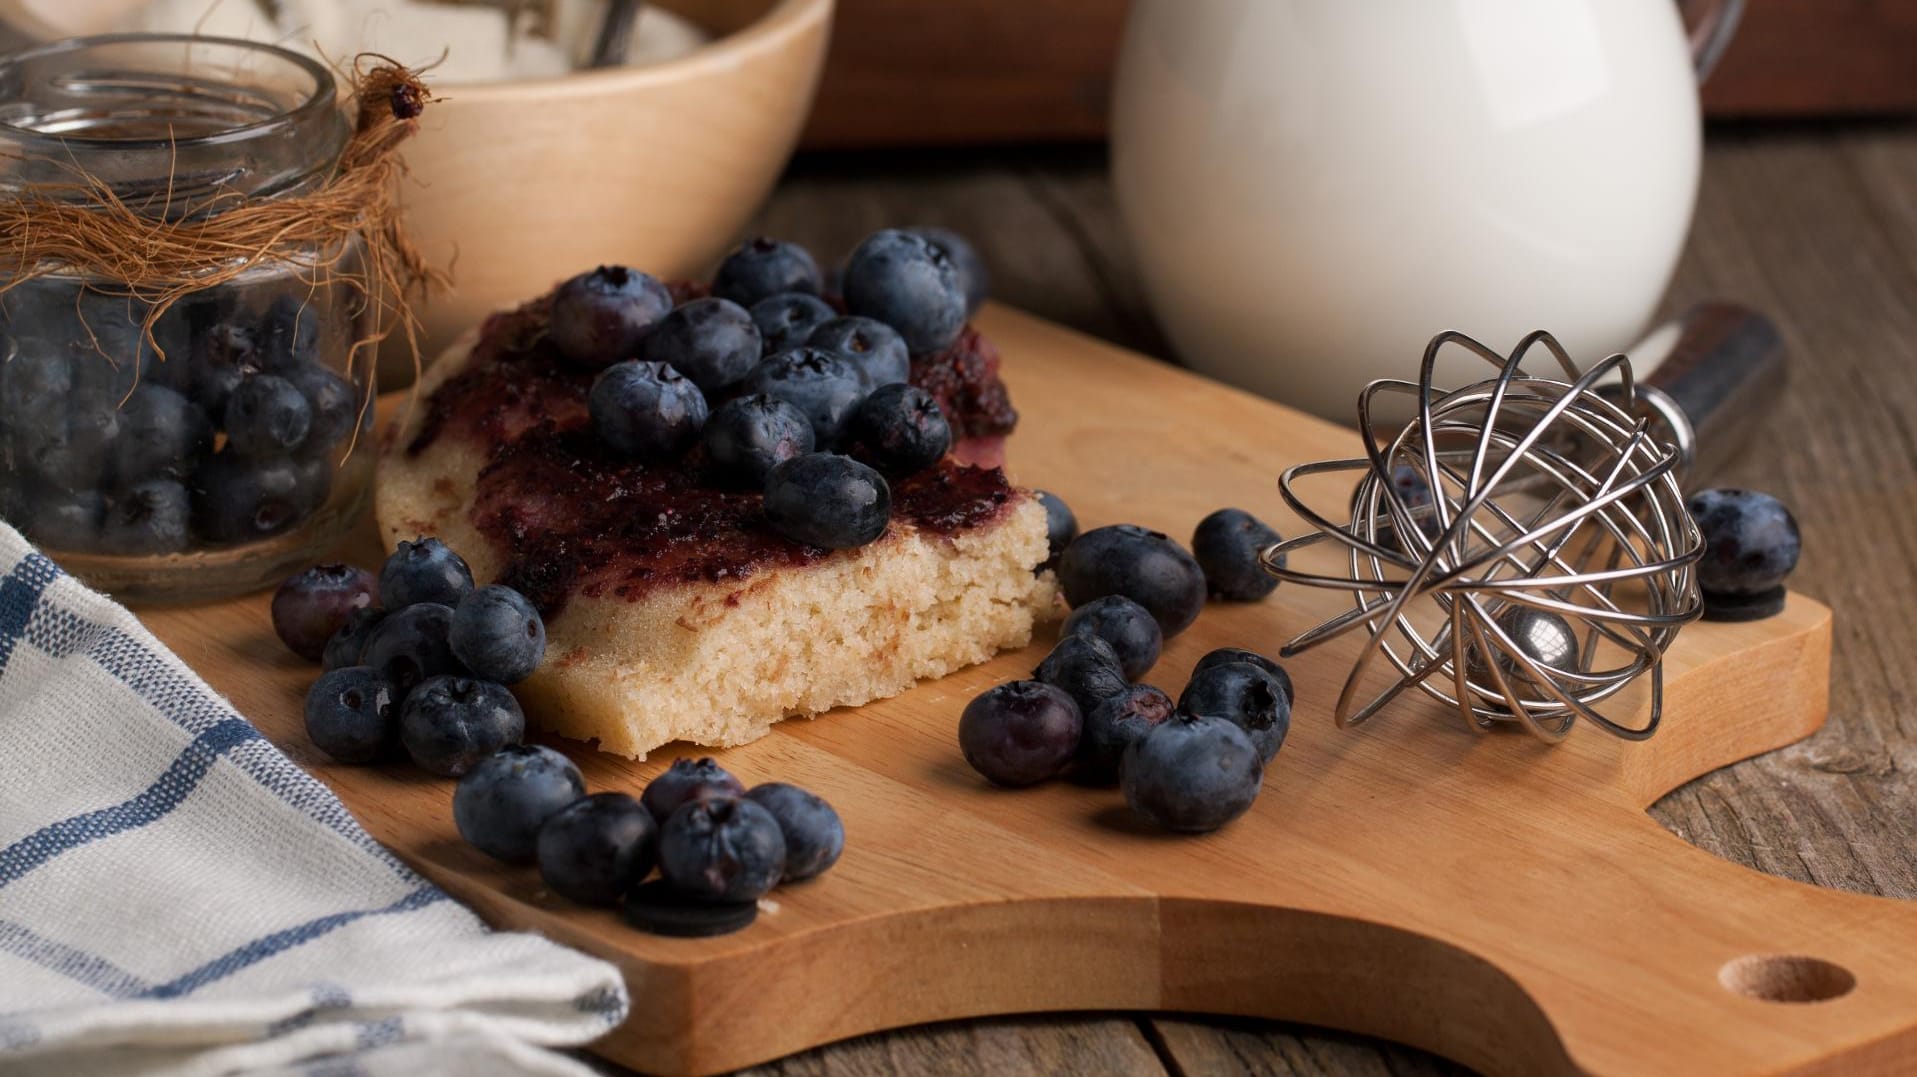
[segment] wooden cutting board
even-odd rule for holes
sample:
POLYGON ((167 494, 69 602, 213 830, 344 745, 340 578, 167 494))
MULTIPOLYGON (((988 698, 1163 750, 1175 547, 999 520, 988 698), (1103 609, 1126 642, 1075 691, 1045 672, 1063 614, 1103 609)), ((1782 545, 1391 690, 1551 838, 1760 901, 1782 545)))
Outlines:
MULTIPOLYGON (((304 740, 299 700, 315 672, 287 654, 270 633, 264 595, 210 608, 148 611, 147 623, 295 759, 329 783, 374 835, 500 927, 534 930, 617 961, 633 989, 633 1016, 595 1049, 631 1067, 670 1073, 713 1073, 873 1030, 947 1019, 1042 1010, 1179 1010, 1278 1018, 1349 1029, 1417 1045, 1491 1072, 1641 1073, 1910 1072, 1917 1053, 1917 905, 1840 893, 1764 876, 1694 849, 1643 813, 1664 792, 1711 769, 1805 737, 1825 720, 1832 622, 1827 608, 1795 594, 1782 615, 1753 624, 1694 624, 1669 652, 1665 727, 1649 742, 1628 745, 1583 727, 1554 749, 1518 735, 1471 736, 1434 703, 1409 695, 1361 730, 1337 731, 1329 712, 1357 643, 1346 639, 1287 663, 1299 689, 1291 733, 1251 814, 1212 836, 1172 837, 1135 826, 1117 793, 1060 783, 1016 793, 989 788, 962 763, 953 735, 961 706, 984 687, 1028 672, 1053 639, 871 706, 785 723, 763 741, 721 755, 745 781, 797 781, 830 799, 845 817, 849 846, 838 868, 817 882, 780 890, 754 927, 711 941, 656 938, 544 892, 534 871, 498 865, 460 843, 449 815, 451 785, 396 766, 368 769, 333 765, 304 740)), ((1287 464, 1355 453, 1355 434, 1002 308, 982 319, 1002 347, 1023 421, 1010 449, 1016 479, 1061 493, 1089 526, 1132 520, 1184 537, 1203 514, 1228 503, 1259 513, 1290 535, 1273 479, 1287 464)), ((1197 657, 1221 644, 1267 650, 1340 608, 1342 596, 1287 585, 1260 605, 1212 605, 1146 678, 1176 695, 1197 657)), ((592 789, 637 791, 679 751, 634 764, 570 745, 592 789)), ((356 560, 377 564, 369 535, 356 560)))

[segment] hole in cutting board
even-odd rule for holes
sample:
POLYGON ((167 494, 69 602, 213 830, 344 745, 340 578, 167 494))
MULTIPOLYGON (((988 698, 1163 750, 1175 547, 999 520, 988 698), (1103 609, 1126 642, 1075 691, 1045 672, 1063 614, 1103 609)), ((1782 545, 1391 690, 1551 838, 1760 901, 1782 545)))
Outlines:
POLYGON ((1856 984, 1856 977, 1842 966, 1822 959, 1804 955, 1770 954, 1750 954, 1728 961, 1719 971, 1719 982, 1726 989, 1734 993, 1762 1001, 1780 1003, 1808 1003, 1832 1000, 1848 994, 1856 984))

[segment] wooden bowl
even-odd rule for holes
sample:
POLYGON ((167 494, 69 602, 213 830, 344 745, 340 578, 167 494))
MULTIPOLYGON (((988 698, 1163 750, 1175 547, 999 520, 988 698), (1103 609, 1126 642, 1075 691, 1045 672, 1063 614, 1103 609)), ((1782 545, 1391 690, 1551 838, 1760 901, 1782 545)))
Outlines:
MULTIPOLYGON (((427 359, 489 312, 540 293, 557 281, 600 263, 623 263, 668 279, 703 273, 723 254, 767 195, 796 143, 822 67, 833 0, 652 0, 711 29, 718 40, 682 58, 645 67, 581 72, 554 79, 449 87, 421 118, 422 129, 404 153, 412 176, 401 191, 412 236, 432 263, 452 266, 456 283, 420 308, 425 335, 421 355, 427 359)), ((410 356, 389 340, 381 373, 410 376, 410 356)))

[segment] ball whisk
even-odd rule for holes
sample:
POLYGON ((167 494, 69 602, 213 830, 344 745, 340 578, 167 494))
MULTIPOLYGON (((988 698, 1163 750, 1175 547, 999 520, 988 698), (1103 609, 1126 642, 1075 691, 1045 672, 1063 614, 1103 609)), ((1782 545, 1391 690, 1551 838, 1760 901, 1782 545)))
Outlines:
POLYGON ((1525 337, 1508 358, 1457 332, 1437 335, 1425 350, 1418 383, 1384 379, 1368 385, 1357 404, 1366 457, 1294 466, 1278 480, 1283 498, 1315 530, 1264 550, 1263 568, 1281 580, 1351 592, 1354 607, 1295 638, 1282 652, 1289 656, 1357 629, 1368 635, 1334 709, 1341 728, 1369 719, 1406 688, 1415 687, 1455 708, 1474 732, 1513 722, 1546 742, 1560 740, 1580 718, 1628 740, 1651 736, 1662 717, 1662 653, 1702 608, 1693 567, 1703 547, 1678 485, 1676 450, 1655 440, 1633 410, 1635 392, 1629 360, 1614 354, 1582 373, 1555 339, 1542 331, 1525 337), (1495 377, 1444 392, 1431 385, 1436 358, 1446 346, 1465 347, 1496 369, 1495 377), (1306 504, 1297 488, 1311 476, 1356 473, 1347 522, 1336 522, 1306 504), (1602 706, 1648 673, 1649 716, 1629 725, 1604 715, 1602 706), (1301 566, 1297 551, 1327 542, 1343 549, 1344 572, 1324 575, 1301 566), (1409 397, 1416 417, 1392 433, 1373 420, 1376 407, 1386 395, 1409 397), (1395 682, 1361 704, 1362 686, 1381 658, 1396 672, 1395 682), (1527 373, 1522 364, 1535 349, 1547 353, 1564 380, 1527 373))

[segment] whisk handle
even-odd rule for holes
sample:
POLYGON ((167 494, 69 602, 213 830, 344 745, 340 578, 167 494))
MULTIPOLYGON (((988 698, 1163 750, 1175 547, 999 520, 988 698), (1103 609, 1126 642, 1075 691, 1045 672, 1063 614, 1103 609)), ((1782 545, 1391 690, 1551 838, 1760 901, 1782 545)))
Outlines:
POLYGON ((1762 425, 1758 420, 1774 406, 1787 381, 1785 354, 1777 327, 1765 316, 1740 304, 1709 300, 1693 306, 1680 317, 1654 331, 1629 353, 1638 370, 1650 369, 1640 382, 1641 405, 1654 419, 1655 433, 1680 448, 1685 486, 1691 487, 1723 466, 1762 425))

